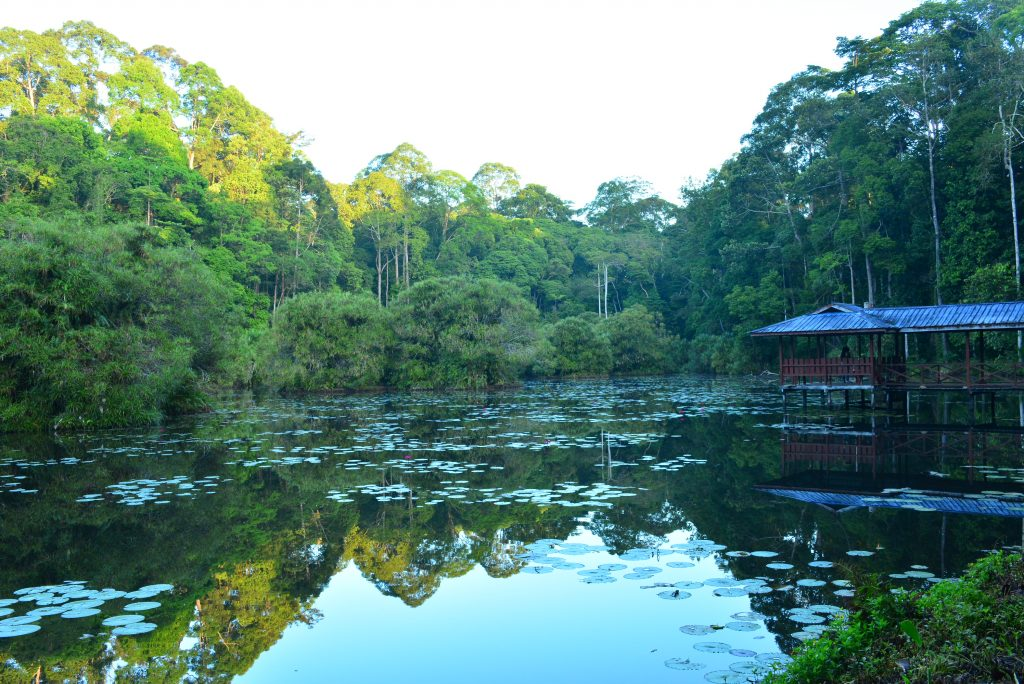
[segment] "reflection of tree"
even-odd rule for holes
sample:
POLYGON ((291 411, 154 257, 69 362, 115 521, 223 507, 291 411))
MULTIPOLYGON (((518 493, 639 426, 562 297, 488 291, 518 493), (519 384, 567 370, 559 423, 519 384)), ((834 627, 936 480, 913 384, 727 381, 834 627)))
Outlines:
POLYGON ((481 565, 490 576, 497 578, 504 578, 514 575, 527 565, 527 561, 517 558, 517 554, 521 554, 526 550, 522 542, 509 541, 504 530, 497 530, 491 539, 489 548, 480 561, 481 565))
MULTIPOLYGON (((605 483, 626 488, 636 495, 594 510, 516 503, 504 506, 447 499, 434 506, 420 505, 451 476, 440 472, 410 473, 395 465, 347 471, 333 461, 264 467, 227 466, 227 441, 241 454, 273 444, 285 452, 312 442, 300 433, 280 434, 267 442, 268 424, 282 432, 315 426, 317 444, 353 444, 350 426, 380 422, 381 414, 410 409, 375 397, 353 402, 338 422, 267 414, 252 420, 205 421, 193 432, 200 440, 163 459, 109 453, 87 465, 35 467, 30 476, 39 496, 2 499, 0 591, 78 576, 98 585, 127 589, 163 581, 177 587, 154 617, 159 629, 145 637, 117 641, 114 651, 106 654, 101 639, 78 641, 82 626, 58 619, 30 639, 2 643, 2 656, 43 665, 45 674, 55 665, 99 680, 113 658, 144 667, 150 681, 178 681, 187 670, 209 679, 245 672, 293 621, 316 621, 311 605, 334 572, 350 561, 382 592, 415 607, 424 604, 446 580, 460 577, 479 565, 493 578, 511 577, 528 564, 521 556, 529 544, 541 538, 565 539, 582 524, 618 554, 630 548, 660 546, 668 533, 681 529, 739 550, 782 549, 795 571, 770 574, 773 587, 807 575, 806 562, 822 557, 868 570, 889 572, 910 566, 940 547, 942 519, 906 511, 835 513, 751 490, 753 485, 779 476, 778 431, 758 426, 757 416, 712 414, 668 422, 630 421, 627 428, 608 420, 619 431, 668 437, 611 447, 526 450, 491 447, 464 452, 468 467, 486 472, 464 474, 472 490, 552 489, 560 483, 605 483), (196 479, 214 473, 225 478, 214 494, 161 507, 74 504, 74 498, 109 484, 142 478, 163 479, 182 473, 196 479), (382 501, 356 494, 354 503, 340 504, 324 499, 327 489, 345 491, 367 484, 403 484, 413 492, 401 501, 382 501), (686 465, 676 472, 655 471, 645 465, 688 454, 708 462, 686 465), (844 556, 847 549, 887 547, 883 555, 854 561, 844 556), (191 633, 202 640, 203 648, 179 653, 181 636, 191 633), (501 466, 496 472, 475 465, 501 466)), ((423 402, 409 419, 387 421, 409 441, 458 443, 461 435, 439 430, 443 420, 488 406, 495 398, 469 394, 460 406, 423 402)), ((953 572, 1004 534, 1003 526, 988 520, 952 516, 945 524, 947 568, 953 572)), ((784 609, 810 600, 812 593, 800 588, 751 597, 776 634, 794 630, 782 618, 784 609)), ((528 412, 501 422, 499 429, 541 436, 555 432, 549 419, 562 408, 546 399, 528 412)), ((719 557, 720 565, 740 578, 766 575, 765 559, 719 557)), ((22 443, 22 452, 89 458, 81 445, 69 440, 65 445, 22 443)), ((557 423, 560 435, 600 441, 601 425, 571 420, 557 423)), ((148 444, 159 450, 167 434, 102 440, 107 447, 148 444)), ((24 673, 0 672, 0 680, 23 681, 24 673)))

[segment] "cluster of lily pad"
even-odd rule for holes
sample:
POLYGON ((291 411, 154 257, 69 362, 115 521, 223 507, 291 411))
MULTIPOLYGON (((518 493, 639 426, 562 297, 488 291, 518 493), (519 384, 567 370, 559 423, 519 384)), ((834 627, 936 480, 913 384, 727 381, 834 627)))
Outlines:
MULTIPOLYGON (((734 648, 729 644, 724 642, 705 641, 693 644, 693 649, 701 653, 710 654, 728 654, 741 659, 729 664, 729 670, 714 670, 703 675, 704 680, 717 684, 728 684, 754 682, 760 681, 762 677, 785 666, 791 659, 788 655, 776 652, 766 652, 760 653, 748 649, 734 648)), ((694 672, 706 669, 708 664, 690 658, 674 657, 664 661, 664 665, 669 669, 694 672)), ((710 633, 700 631, 688 632, 683 633, 703 634, 710 633)), ((740 619, 736 624, 749 624, 740 619)), ((690 626, 698 629, 704 626, 690 626)))
POLYGON ((216 474, 193 480, 184 475, 178 475, 170 478, 160 479, 151 479, 147 478, 125 481, 107 486, 107 494, 93 493, 84 494, 75 500, 80 503, 93 503, 105 500, 107 496, 112 497, 116 502, 126 506, 141 506, 149 503, 156 504, 168 504, 175 500, 195 498, 198 494, 214 494, 218 485, 231 479, 223 479, 216 474))
MULTIPOLYGON (((611 500, 636 495, 633 489, 599 482, 588 486, 571 483, 562 483, 550 489, 520 489, 508 491, 493 487, 488 488, 470 487, 468 480, 444 480, 439 483, 447 486, 429 491, 431 498, 421 503, 416 503, 416 507, 437 505, 446 501, 456 501, 461 504, 489 504, 497 506, 505 506, 515 504, 529 504, 541 506, 558 506, 578 508, 612 507, 611 500)), ((382 485, 372 484, 359 485, 343 490, 333 489, 328 492, 327 498, 342 503, 352 502, 355 495, 369 495, 381 502, 410 500, 420 502, 420 496, 404 483, 382 485)))
MULTIPOLYGON (((165 584, 147 585, 132 591, 124 591, 111 588, 97 589, 88 588, 85 581, 74 580, 59 584, 28 587, 14 591, 11 598, 0 599, 0 638, 11 638, 29 635, 42 629, 40 622, 47 618, 69 620, 87 618, 100 615, 102 606, 116 602, 121 603, 119 610, 125 612, 104 618, 101 626, 113 628, 111 634, 118 636, 142 635, 156 629, 156 623, 145 622, 143 613, 158 608, 161 602, 148 600, 173 589, 173 585, 165 584), (17 615, 19 608, 28 610, 17 615)), ((90 638, 92 634, 84 634, 83 638, 90 638)))

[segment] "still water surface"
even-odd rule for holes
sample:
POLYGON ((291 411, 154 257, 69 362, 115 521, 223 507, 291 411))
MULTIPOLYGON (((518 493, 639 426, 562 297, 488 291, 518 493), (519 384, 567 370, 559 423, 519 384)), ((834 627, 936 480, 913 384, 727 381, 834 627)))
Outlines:
POLYGON ((980 424, 955 397, 919 398, 890 412, 816 406, 785 416, 777 388, 769 382, 673 378, 607 382, 538 383, 508 392, 369 395, 294 400, 226 398, 223 410, 160 430, 43 438, 6 436, 0 445, 0 681, 23 681, 41 668, 44 680, 122 681, 361 682, 375 676, 408 681, 756 682, 855 600, 851 579, 876 572, 909 590, 955 575, 987 549, 1020 546, 1024 513, 1024 468, 1016 404, 1000 406, 980 424))

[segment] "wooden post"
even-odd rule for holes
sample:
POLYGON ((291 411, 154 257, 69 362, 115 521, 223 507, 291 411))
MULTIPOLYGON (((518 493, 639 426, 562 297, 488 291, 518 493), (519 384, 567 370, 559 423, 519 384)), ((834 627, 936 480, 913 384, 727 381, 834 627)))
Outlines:
MULTIPOLYGON (((870 372, 871 383, 873 387, 875 384, 875 351, 874 336, 870 335, 868 340, 869 344, 870 372)), ((872 395, 872 404, 874 404, 874 398, 872 395)))
POLYGON ((780 381, 780 385, 784 385, 784 363, 783 342, 783 338, 780 336, 778 339, 779 372, 780 381))
MULTIPOLYGON (((965 333, 965 352, 966 374, 966 385, 969 389, 972 385, 971 378, 971 335, 969 331, 965 333)), ((972 401, 972 414, 973 412, 973 399, 972 401)), ((973 421, 973 414, 972 419, 973 421)))
POLYGON ((985 384, 985 346, 984 331, 979 331, 979 345, 978 349, 979 361, 978 376, 979 374, 979 384, 985 384))

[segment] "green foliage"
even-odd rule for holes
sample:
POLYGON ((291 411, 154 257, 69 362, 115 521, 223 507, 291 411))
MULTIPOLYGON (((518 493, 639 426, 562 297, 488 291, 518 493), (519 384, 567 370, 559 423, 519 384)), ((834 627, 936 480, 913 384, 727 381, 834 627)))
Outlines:
POLYGON ((649 311, 645 306, 639 304, 626 308, 623 312, 602 321, 602 326, 607 337, 612 361, 611 372, 618 374, 667 373, 678 367, 676 361, 680 352, 680 341, 675 337, 667 334, 659 316, 649 311))
POLYGON ((272 385, 290 389, 313 390, 331 390, 375 387, 383 384, 389 356, 393 349, 393 340, 384 309, 369 295, 329 291, 302 294, 283 303, 277 313, 272 330, 273 348, 270 375, 272 385))
POLYGON ((611 342, 595 313, 562 319, 553 325, 549 335, 552 357, 547 364, 552 369, 554 374, 562 376, 591 376, 606 375, 612 370, 613 364, 611 342))
POLYGON ((442 278, 423 281, 403 292, 392 307, 391 316, 398 348, 393 383, 401 387, 486 387, 516 383, 533 361, 538 341, 539 316, 535 307, 512 284, 486 279, 442 278))
MULTIPOLYGON (((616 178, 601 184, 576 221, 570 204, 497 161, 483 164, 471 180, 451 170, 436 170, 425 154, 407 142, 371 160, 351 183, 329 183, 270 119, 203 62, 190 63, 166 46, 139 51, 89 22, 71 22, 45 33, 0 28, 0 221, 13 245, 17 226, 34 217, 66 232, 107 236, 111 224, 146 224, 150 258, 124 267, 126 283, 148 282, 172 267, 195 277, 160 298, 158 307, 187 311, 213 293, 227 304, 223 312, 182 317, 138 315, 128 327, 70 334, 34 361, 88 386, 94 377, 115 388, 141 377, 135 398, 108 396, 103 419, 81 418, 82 425, 158 419, 170 404, 195 404, 195 389, 206 379, 235 385, 337 390, 391 383, 417 387, 504 385, 528 374, 576 375, 661 372, 678 368, 683 353, 691 370, 722 373, 752 372, 775 364, 775 349, 746 339, 749 329, 838 300, 891 305, 1018 298, 1013 211, 1021 168, 1024 67, 1020 9, 1008 3, 944 0, 912 9, 875 38, 840 39, 836 50, 845 63, 834 72, 811 67, 773 89, 740 150, 700 183, 683 188, 681 207, 662 199, 640 178, 616 178), (390 366, 376 360, 382 347, 371 328, 395 337, 390 366), (450 275, 470 299, 460 305, 434 279, 450 275), (362 296, 340 302, 338 290, 371 294, 385 311, 370 308, 362 296), (116 368, 112 352, 149 361, 116 368), (364 349, 354 343, 361 330, 371 337, 364 349), (90 367, 82 355, 104 349, 90 367), (504 321, 493 312, 504 303, 510 306, 504 321), (170 387, 191 388, 176 400, 170 387), (69 344, 67 359, 55 349, 69 344)), ((43 426, 57 412, 42 378, 25 376, 4 386, 13 424, 43 426)), ((17 322, 4 339, 32 338, 31 301, 6 307, 17 322)))
POLYGON ((835 623, 831 631, 801 647, 784 673, 771 674, 766 681, 779 684, 803 682, 948 681, 961 677, 971 681, 1012 681, 1024 665, 1019 656, 1024 646, 1024 562, 1020 555, 993 554, 971 566, 960 581, 942 581, 922 593, 892 592, 874 580, 859 588, 855 612, 846 620, 835 623))
POLYGON ((199 390, 206 375, 217 373, 233 333, 230 296, 226 287, 211 271, 181 248, 167 245, 151 230, 133 226, 61 226, 39 221, 8 225, 0 240, 0 384, 0 419, 6 430, 96 428, 157 422, 163 415, 195 410, 204 404, 199 390))

